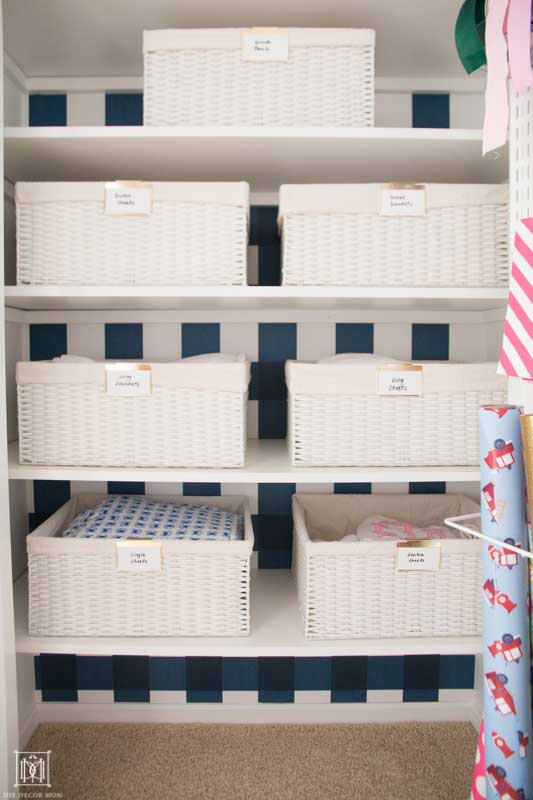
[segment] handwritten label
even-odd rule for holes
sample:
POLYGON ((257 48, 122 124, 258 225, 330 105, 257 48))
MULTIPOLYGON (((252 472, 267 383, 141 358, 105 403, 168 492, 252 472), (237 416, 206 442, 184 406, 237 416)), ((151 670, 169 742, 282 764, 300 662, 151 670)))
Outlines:
POLYGON ((144 364, 114 363, 116 364, 106 364, 106 394, 113 396, 130 396, 135 397, 151 395, 151 365, 144 364))
POLYGON ((152 214, 152 187, 148 184, 138 181, 118 181, 114 182, 106 183, 105 190, 105 213, 109 215, 121 216, 124 215, 143 216, 152 214))
POLYGON ((263 62, 279 62, 288 61, 289 57, 289 50, 288 31, 281 29, 252 29, 242 31, 242 57, 244 61, 263 62))
POLYGON ((440 563, 441 551, 440 544, 432 540, 418 540, 416 541, 406 541, 398 542, 396 550, 396 571, 438 571, 440 568, 440 563))
POLYGON ((162 566, 161 542, 128 539, 130 540, 117 541, 117 570, 124 572, 161 572, 162 566))
POLYGON ((378 394, 381 396, 422 396, 422 367, 415 365, 410 365, 407 367, 396 367, 391 365, 384 367, 378 369, 378 394))
POLYGON ((406 188, 386 187, 381 189, 380 202, 380 214, 387 216, 424 216, 426 213, 426 194, 424 186, 418 186, 406 188))

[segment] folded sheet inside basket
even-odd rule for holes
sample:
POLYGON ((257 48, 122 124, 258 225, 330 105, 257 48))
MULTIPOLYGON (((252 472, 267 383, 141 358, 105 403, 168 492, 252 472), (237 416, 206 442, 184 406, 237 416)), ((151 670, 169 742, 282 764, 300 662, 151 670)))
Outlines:
MULTIPOLYGON (((191 363, 214 363, 223 364, 244 362, 247 357, 243 354, 228 354, 216 352, 183 358, 171 363, 178 363, 182 362, 191 363)), ((52 358, 53 363, 95 363, 95 360, 89 357, 71 354, 65 354, 52 358)))
POLYGON ((84 511, 63 531, 62 537, 109 539, 150 538, 161 538, 179 540, 237 541, 244 539, 244 518, 242 514, 233 513, 207 504, 159 502, 138 496, 115 495, 107 498, 98 504, 95 508, 84 511))
POLYGON ((375 515, 364 519, 357 528, 357 538, 361 541, 411 540, 430 539, 443 539, 458 538, 455 532, 446 526, 434 525, 423 528, 415 526, 411 522, 395 519, 381 515, 375 515))
POLYGON ((383 365, 391 363, 401 363, 396 359, 391 357, 381 356, 370 353, 344 353, 320 358, 317 363, 322 364, 335 364, 340 363, 342 364, 356 362, 370 362, 376 365, 383 365))

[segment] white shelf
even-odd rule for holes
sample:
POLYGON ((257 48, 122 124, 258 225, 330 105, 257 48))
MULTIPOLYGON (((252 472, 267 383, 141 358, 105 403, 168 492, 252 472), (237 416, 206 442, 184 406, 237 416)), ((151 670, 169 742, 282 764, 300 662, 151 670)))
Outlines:
POLYGON ((318 309, 325 310, 354 309, 487 310, 505 307, 508 290, 503 288, 454 288, 364 287, 329 287, 245 286, 193 287, 132 286, 121 287, 96 286, 5 286, 5 303, 7 307, 30 311, 64 310, 69 311, 92 310, 169 310, 184 309, 192 311, 278 309, 318 309))
POLYGON ((188 128, 129 126, 121 127, 96 127, 62 127, 6 128, 4 135, 5 159, 5 177, 13 183, 20 180, 107 180, 118 177, 151 180, 247 180, 255 192, 277 192, 280 183, 413 181, 420 182, 499 182, 507 178, 507 157, 481 157, 481 132, 477 130, 401 128, 188 128))
POLYGON ((294 581, 289 571, 254 570, 252 574, 251 595, 251 633, 249 637, 180 637, 48 637, 30 636, 27 632, 28 607, 26 575, 15 583, 15 611, 16 649, 18 653, 48 653, 106 655, 204 656, 319 656, 439 654, 477 654, 482 652, 481 640, 477 637, 435 638, 414 638, 339 640, 318 641, 305 639, 294 581))
POLYGON ((389 483, 426 481, 479 482, 479 467, 472 466, 384 467, 294 467, 289 462, 286 440, 249 439, 248 443, 246 463, 243 468, 168 468, 57 466, 46 466, 19 464, 18 455, 18 442, 9 444, 9 478, 17 480, 129 481, 172 483, 179 482, 218 482, 231 484, 254 483, 349 483, 356 482, 389 483))

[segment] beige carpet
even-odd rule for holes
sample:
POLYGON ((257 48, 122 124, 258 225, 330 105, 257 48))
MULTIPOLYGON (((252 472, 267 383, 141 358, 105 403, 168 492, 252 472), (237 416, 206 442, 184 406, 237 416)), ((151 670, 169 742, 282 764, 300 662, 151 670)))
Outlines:
POLYGON ((26 750, 51 750, 52 792, 63 792, 63 800, 175 800, 389 800, 467 800, 476 744, 476 732, 468 723, 423 724, 406 723, 393 725, 219 725, 43 724, 36 730, 26 750))

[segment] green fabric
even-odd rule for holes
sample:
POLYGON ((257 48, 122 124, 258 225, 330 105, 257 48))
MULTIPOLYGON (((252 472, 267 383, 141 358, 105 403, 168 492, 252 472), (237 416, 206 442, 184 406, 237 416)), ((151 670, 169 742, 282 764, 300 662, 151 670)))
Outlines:
POLYGON ((467 73, 470 74, 487 63, 484 45, 485 17, 485 0, 466 0, 460 10, 455 27, 455 38, 456 48, 461 61, 467 73))

